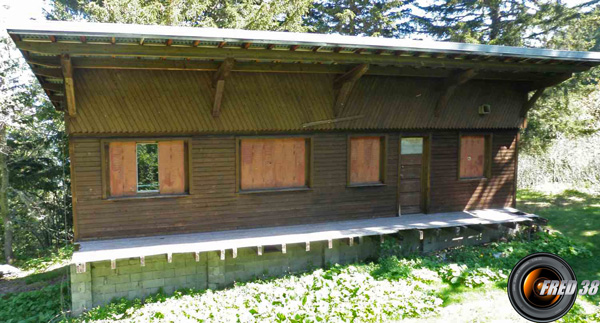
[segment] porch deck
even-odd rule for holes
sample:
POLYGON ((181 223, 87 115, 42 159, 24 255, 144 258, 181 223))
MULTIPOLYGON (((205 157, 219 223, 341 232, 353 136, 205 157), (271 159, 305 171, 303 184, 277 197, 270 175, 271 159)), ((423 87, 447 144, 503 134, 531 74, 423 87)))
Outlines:
POLYGON ((524 213, 512 208, 505 208, 443 213, 403 215, 399 217, 380 218, 277 227, 197 233, 91 241, 80 242, 80 249, 73 254, 72 263, 80 265, 91 262, 150 256, 163 254, 170 255, 174 253, 196 253, 212 251, 222 251, 230 249, 236 254, 239 248, 270 246, 283 246, 287 244, 304 243, 361 237, 393 234, 405 230, 423 230, 456 227, 498 224, 513 224, 521 222, 529 222, 535 220, 538 216, 524 213))

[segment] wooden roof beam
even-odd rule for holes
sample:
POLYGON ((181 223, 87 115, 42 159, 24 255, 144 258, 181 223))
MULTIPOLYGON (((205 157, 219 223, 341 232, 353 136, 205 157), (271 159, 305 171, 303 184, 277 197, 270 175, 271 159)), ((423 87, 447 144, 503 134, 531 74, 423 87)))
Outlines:
POLYGON ((442 92, 438 99, 434 112, 435 117, 439 117, 441 113, 445 108, 450 99, 457 88, 461 85, 467 82, 474 77, 478 73, 474 70, 470 69, 458 73, 454 73, 445 80, 442 86, 442 92))
POLYGON ((538 88, 534 93, 522 106, 520 111, 520 115, 519 115, 521 120, 520 125, 521 128, 526 128, 527 124, 527 115, 528 111, 532 108, 542 95, 546 88, 538 88))
POLYGON ((233 68, 235 62, 233 58, 226 58, 221 64, 218 69, 215 73, 213 77, 212 87, 214 92, 214 98, 212 114, 215 118, 220 116, 221 107, 224 91, 225 81, 228 76, 233 68))
POLYGON ((63 86, 61 84, 49 83, 45 82, 41 84, 41 85, 43 89, 48 90, 54 92, 63 92, 64 90, 63 86))
POLYGON ((335 102, 334 105, 334 114, 336 117, 340 116, 347 102, 348 98, 355 83, 367 72, 369 68, 369 64, 361 64, 356 66, 349 71, 335 79, 334 82, 335 102))
POLYGON ((64 80, 65 94, 67 109, 69 116, 74 117, 76 114, 76 104, 74 88, 73 75, 73 67, 71 61, 70 55, 63 54, 65 55, 61 55, 61 64, 64 80))
POLYGON ((55 68, 37 68, 33 67, 32 69, 33 73, 39 76, 49 77, 54 78, 62 78, 63 77, 62 70, 55 68))

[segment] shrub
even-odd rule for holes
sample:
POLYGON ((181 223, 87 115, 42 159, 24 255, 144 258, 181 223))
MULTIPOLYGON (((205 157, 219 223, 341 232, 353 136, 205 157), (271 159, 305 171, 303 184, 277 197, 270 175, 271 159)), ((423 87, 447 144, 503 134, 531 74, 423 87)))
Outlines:
POLYGON ((70 304, 70 293, 67 282, 61 284, 51 285, 39 290, 14 294, 5 294, 0 299, 0 322, 4 322, 8 323, 15 322, 47 322, 52 319, 58 317, 67 310, 70 304))

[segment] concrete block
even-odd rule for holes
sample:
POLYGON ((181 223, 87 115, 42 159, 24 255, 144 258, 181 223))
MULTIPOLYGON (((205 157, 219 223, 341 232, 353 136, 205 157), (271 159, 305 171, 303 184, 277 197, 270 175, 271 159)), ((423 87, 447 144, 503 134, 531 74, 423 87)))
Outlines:
POLYGON ((157 288, 163 287, 165 284, 164 285, 164 280, 165 279, 162 278, 158 279, 146 280, 142 282, 142 285, 144 289, 157 288))

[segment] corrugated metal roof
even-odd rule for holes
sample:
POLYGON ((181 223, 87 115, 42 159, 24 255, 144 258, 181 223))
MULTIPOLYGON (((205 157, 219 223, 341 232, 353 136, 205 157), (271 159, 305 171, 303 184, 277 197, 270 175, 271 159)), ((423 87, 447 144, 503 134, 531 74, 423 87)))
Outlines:
POLYGON ((318 34, 207 28, 182 27, 147 25, 69 22, 36 22, 28 21, 21 24, 15 24, 6 29, 10 33, 43 40, 45 35, 58 37, 63 41, 80 41, 79 36, 89 37, 86 42, 105 42, 110 43, 110 38, 115 37, 126 39, 140 43, 141 38, 147 44, 154 43, 162 45, 164 39, 177 40, 172 45, 189 45, 188 42, 199 41, 209 45, 217 45, 223 42, 237 47, 244 43, 287 46, 294 45, 306 46, 306 49, 311 50, 315 47, 328 48, 357 49, 371 49, 378 50, 471 55, 482 56, 518 57, 523 58, 548 59, 563 61, 576 61, 600 63, 600 52, 582 52, 545 49, 447 42, 353 36, 347 36, 331 34, 318 34))
POLYGON ((298 132, 320 130, 361 130, 368 131, 410 129, 470 129, 517 128, 519 124, 519 111, 526 97, 509 82, 474 80, 466 87, 459 88, 440 117, 434 117, 433 113, 442 79, 371 76, 365 76, 357 82, 342 115, 335 117, 333 111, 334 92, 331 86, 335 75, 328 74, 234 73, 228 78, 220 118, 213 118, 211 114, 213 99, 210 87, 212 76, 211 72, 176 71, 117 70, 88 69, 77 72, 75 81, 78 110, 77 117, 70 119, 70 132, 76 134, 221 133, 230 132, 298 132), (303 127, 307 123, 346 117, 359 117, 353 120, 309 127, 303 127), (478 107, 483 104, 492 104, 492 113, 483 117, 478 114, 478 107))

